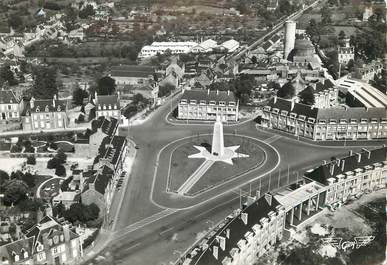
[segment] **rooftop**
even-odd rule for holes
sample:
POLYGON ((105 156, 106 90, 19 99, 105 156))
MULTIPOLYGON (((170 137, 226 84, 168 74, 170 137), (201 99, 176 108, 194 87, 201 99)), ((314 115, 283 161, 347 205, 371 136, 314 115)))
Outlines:
POLYGON ((235 102, 236 104, 236 99, 234 93, 229 91, 221 91, 201 90, 185 90, 181 98, 181 100, 187 100, 188 102, 195 99, 198 104, 201 101, 205 101, 207 105, 210 101, 214 101, 217 102, 222 101, 226 102, 226 104, 230 102, 235 102))
POLYGON ((111 75, 113 78, 116 77, 139 77, 144 78, 155 75, 155 70, 154 68, 150 66, 130 65, 124 65, 122 66, 116 66, 112 67, 111 71, 111 75))
POLYGON ((19 102, 16 97, 13 91, 11 90, 0 90, 0 104, 12 104, 19 103, 19 102))

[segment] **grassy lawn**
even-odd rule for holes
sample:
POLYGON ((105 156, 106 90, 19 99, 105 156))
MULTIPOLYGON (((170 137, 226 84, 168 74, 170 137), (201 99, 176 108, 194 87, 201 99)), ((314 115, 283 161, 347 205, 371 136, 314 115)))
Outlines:
MULTIPOLYGON (((237 152, 247 154, 251 157, 246 158, 234 159, 234 165, 229 165, 222 162, 216 162, 193 187, 189 193, 195 193, 201 191, 201 190, 221 183, 255 167, 263 161, 264 155, 263 151, 253 142, 243 138, 238 138, 231 136, 226 136, 224 140, 226 146, 241 145, 237 152)), ((180 145, 172 154, 170 174, 169 189, 172 191, 176 191, 194 172, 204 161, 204 159, 189 159, 188 156, 199 152, 192 145, 206 146, 210 151, 211 147, 210 144, 212 140, 212 136, 200 136, 192 139, 191 142, 180 145)))
POLYGON ((34 195, 35 196, 36 196, 36 192, 39 186, 45 181, 51 178, 52 178, 52 176, 46 175, 36 175, 34 176, 35 182, 35 186, 31 189, 34 195))
POLYGON ((50 180, 42 186, 40 190, 40 194, 41 198, 48 199, 49 199, 57 195, 59 192, 60 185, 59 184, 60 179, 59 178, 55 178, 55 179, 50 180))

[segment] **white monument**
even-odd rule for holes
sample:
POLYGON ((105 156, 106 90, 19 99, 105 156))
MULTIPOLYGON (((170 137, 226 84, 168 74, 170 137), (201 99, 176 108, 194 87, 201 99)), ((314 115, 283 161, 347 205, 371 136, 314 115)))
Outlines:
POLYGON ((205 160, 185 182, 181 185, 177 191, 177 194, 184 196, 200 179, 211 167, 216 161, 223 162, 228 164, 233 165, 232 159, 235 158, 249 157, 248 155, 235 152, 240 147, 238 146, 225 147, 224 144, 223 126, 221 122, 219 116, 214 125, 212 142, 211 153, 204 147, 200 146, 193 146, 201 152, 188 156, 188 158, 204 158, 205 160))
POLYGON ((205 160, 214 161, 214 162, 219 161, 224 162, 231 165, 233 164, 232 159, 237 158, 250 157, 245 154, 237 153, 236 151, 240 146, 225 147, 224 144, 223 126, 221 121, 219 117, 218 117, 214 125, 212 142, 211 153, 204 147, 200 146, 193 146, 201 152, 188 156, 190 158, 204 158, 205 160))

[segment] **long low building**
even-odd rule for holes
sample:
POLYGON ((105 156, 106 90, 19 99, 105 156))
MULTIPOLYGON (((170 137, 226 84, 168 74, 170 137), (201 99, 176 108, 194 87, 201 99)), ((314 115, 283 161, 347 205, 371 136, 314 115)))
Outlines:
POLYGON ((321 109, 287 100, 275 97, 264 107, 261 122, 261 126, 281 130, 292 134, 296 136, 300 136, 316 140, 366 140, 387 138, 387 120, 385 108, 365 108, 361 107, 351 108, 331 108, 321 109))
POLYGON ((195 90, 185 90, 179 102, 178 107, 178 119, 193 120, 216 120, 219 115, 222 121, 237 121, 239 117, 239 101, 235 97, 234 93, 229 91, 225 91, 195 90))
POLYGON ((198 44, 199 43, 187 41, 189 42, 154 42, 150 45, 143 46, 138 56, 140 58, 145 58, 155 56, 158 54, 162 54, 166 52, 168 50, 173 54, 189 53, 194 46, 195 48, 198 44))

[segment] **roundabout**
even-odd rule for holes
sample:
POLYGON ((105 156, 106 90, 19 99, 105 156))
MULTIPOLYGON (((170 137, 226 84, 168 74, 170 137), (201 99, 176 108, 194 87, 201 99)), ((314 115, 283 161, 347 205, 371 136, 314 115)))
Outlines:
POLYGON ((175 209, 187 209, 201 204, 230 192, 254 180, 271 173, 278 165, 280 161, 279 152, 272 146, 259 139, 245 135, 233 134, 223 134, 223 128, 215 123, 213 134, 199 134, 178 139, 169 143, 162 147, 157 156, 150 199, 157 207, 175 209))

